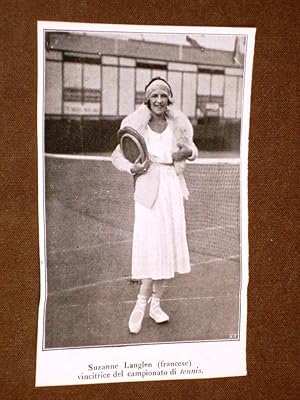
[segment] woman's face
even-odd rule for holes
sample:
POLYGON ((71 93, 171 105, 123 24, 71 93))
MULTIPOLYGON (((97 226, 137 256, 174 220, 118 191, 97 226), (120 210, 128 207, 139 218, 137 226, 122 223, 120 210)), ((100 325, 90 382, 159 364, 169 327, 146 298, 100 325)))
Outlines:
POLYGON ((168 101, 168 97, 164 92, 156 91, 151 95, 149 100, 150 102, 150 107, 152 112, 158 116, 164 113, 167 109, 168 101))

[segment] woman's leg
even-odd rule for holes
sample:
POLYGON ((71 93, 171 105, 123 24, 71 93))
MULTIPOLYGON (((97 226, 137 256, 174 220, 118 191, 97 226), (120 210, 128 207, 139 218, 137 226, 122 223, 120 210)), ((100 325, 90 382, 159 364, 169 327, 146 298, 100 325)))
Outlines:
POLYGON ((151 289, 152 289, 153 282, 151 278, 146 278, 148 279, 143 279, 141 284, 139 294, 142 296, 147 297, 147 299, 148 299, 151 293, 151 289))
POLYGON ((145 311, 152 287, 152 280, 150 279, 143 279, 137 299, 136 303, 132 312, 129 319, 129 331, 136 334, 140 332, 142 326, 142 322, 144 317, 145 311))
POLYGON ((169 316, 161 309, 160 304, 160 300, 162 296, 164 289, 165 280, 155 280, 153 284, 153 291, 151 299, 150 309, 150 313, 149 314, 151 318, 155 320, 155 322, 160 323, 166 322, 169 320, 169 316))
POLYGON ((164 285, 166 280, 162 279, 161 280, 157 280, 153 281, 153 289, 152 296, 161 299, 164 289, 164 285))

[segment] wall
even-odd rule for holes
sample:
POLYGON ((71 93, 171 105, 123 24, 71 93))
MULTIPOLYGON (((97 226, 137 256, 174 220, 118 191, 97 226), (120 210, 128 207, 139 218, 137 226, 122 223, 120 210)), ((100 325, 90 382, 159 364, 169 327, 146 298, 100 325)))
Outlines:
POLYGON ((96 152, 111 151, 115 143, 114 136, 119 125, 120 120, 135 109, 144 99, 144 89, 147 82, 153 77, 158 75, 168 80, 173 90, 175 106, 187 114, 194 126, 195 132, 195 141, 205 150, 238 150, 243 84, 243 69, 235 65, 226 51, 207 50, 201 63, 184 62, 183 56, 189 61, 193 54, 196 61, 200 51, 188 47, 180 51, 179 46, 133 41, 127 42, 127 53, 131 56, 123 57, 124 41, 75 35, 53 34, 48 39, 48 50, 46 54, 45 81, 45 129, 46 151, 52 152, 81 151, 96 152), (149 53, 145 53, 145 45, 149 46, 149 53), (214 54, 215 64, 206 64, 213 61, 214 54))

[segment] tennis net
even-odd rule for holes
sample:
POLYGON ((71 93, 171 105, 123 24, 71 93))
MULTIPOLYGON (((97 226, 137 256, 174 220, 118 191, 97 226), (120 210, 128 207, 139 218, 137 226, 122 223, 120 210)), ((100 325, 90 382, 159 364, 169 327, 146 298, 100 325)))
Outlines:
MULTIPOLYGON (((91 156, 52 155, 48 154, 45 160, 46 224, 47 222, 47 248, 54 251, 63 241, 68 248, 96 245, 101 241, 113 242, 124 241, 131 241, 133 225, 133 182, 132 177, 125 173, 121 173, 114 168, 109 157, 91 156), (60 231, 58 226, 63 223, 64 228, 60 231)), ((239 159, 228 160, 206 159, 187 164, 185 172, 185 177, 190 194, 189 201, 185 202, 188 241, 190 251, 206 255, 222 258, 234 258, 239 256, 240 248, 240 229, 239 225, 240 205, 239 159)))

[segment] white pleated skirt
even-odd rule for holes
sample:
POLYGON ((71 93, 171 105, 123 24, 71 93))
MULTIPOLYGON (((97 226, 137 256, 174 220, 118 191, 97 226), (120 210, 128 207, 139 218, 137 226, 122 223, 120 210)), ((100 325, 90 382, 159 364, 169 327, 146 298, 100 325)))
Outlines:
POLYGON ((135 218, 133 238, 132 259, 132 279, 138 279, 152 278, 153 280, 173 278, 176 272, 181 274, 190 272, 190 263, 188 247, 186 235, 186 227, 183 197, 178 177, 173 166, 160 165, 160 183, 158 196, 152 208, 147 208, 135 201, 135 218))

